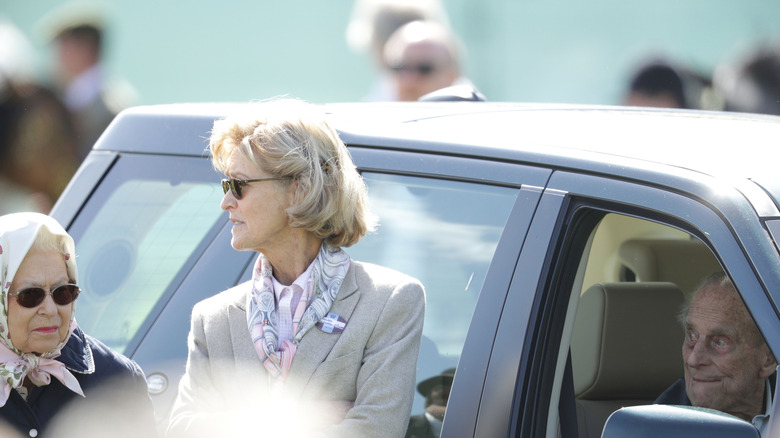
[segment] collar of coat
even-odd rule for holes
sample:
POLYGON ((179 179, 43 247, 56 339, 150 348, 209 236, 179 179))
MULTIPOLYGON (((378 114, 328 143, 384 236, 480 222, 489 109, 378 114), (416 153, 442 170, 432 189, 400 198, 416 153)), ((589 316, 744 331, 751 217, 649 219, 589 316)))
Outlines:
POLYGON ((92 350, 88 342, 85 334, 80 327, 76 327, 66 345, 62 348, 61 353, 57 360, 63 363, 70 371, 82 374, 92 374, 95 370, 94 360, 92 350))

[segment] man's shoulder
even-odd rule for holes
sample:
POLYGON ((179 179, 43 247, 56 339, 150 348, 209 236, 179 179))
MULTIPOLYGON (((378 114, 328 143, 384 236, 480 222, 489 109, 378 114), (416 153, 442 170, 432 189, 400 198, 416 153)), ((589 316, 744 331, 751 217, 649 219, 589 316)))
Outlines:
POLYGON ((671 405, 677 405, 690 406, 691 404, 686 392, 685 379, 681 377, 662 393, 654 402, 654 404, 671 405))

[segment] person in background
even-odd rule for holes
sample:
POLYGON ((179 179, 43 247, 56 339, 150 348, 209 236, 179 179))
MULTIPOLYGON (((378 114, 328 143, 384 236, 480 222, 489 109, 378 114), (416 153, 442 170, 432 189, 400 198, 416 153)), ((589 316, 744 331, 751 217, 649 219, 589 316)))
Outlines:
POLYGON ((35 437, 85 437, 112 436, 131 437, 156 435, 154 413, 143 372, 136 363, 109 349, 106 345, 84 333, 76 324, 75 309, 79 293, 75 248, 73 240, 56 220, 42 214, 25 212, 0 216, 0 372, 0 422, 24 436, 35 437))
POLYGON ((221 205, 233 225, 231 245, 237 250, 258 252, 251 280, 196 304, 192 312, 187 365, 171 415, 168 434, 175 437, 252 436, 404 437, 414 397, 415 373, 424 317, 425 299, 423 287, 416 279, 383 267, 353 260, 342 248, 351 246, 375 226, 368 208, 367 190, 344 144, 317 107, 291 98, 255 104, 247 114, 216 121, 213 128, 209 146, 214 166, 227 176, 222 182, 224 196, 221 205))
POLYGON ((755 47, 736 61, 724 63, 717 68, 715 74, 715 85, 725 101, 725 111, 731 111, 780 115, 780 40, 773 43, 767 41, 755 47))
POLYGON ((425 397, 425 413, 410 417, 409 425, 406 434, 406 438, 440 438, 441 431, 450 393, 454 378, 456 368, 449 368, 440 374, 421 381, 417 386, 417 391, 425 397))
POLYGON ((384 51, 384 58, 391 73, 396 95, 400 101, 415 101, 424 95, 443 88, 459 84, 469 84, 467 80, 461 76, 458 43, 453 34, 445 27, 437 23, 424 21, 415 21, 403 25, 388 39, 384 51))
POLYGON ((31 82, 22 83, 3 77, 0 72, 0 194, 0 215, 23 211, 33 211, 48 213, 78 167, 75 133, 66 108, 53 92, 42 86, 31 82))
POLYGON ((38 26, 45 40, 51 43, 54 53, 54 86, 68 109, 75 125, 78 143, 79 159, 83 160, 99 137, 113 119, 121 110, 130 105, 134 93, 129 85, 119 80, 110 80, 103 64, 108 20, 108 11, 98 3, 82 2, 72 2, 50 12, 39 21, 38 26))
POLYGON ((444 26, 448 26, 448 18, 444 7, 440 0, 356 0, 354 4, 351 18, 347 28, 346 35, 348 46, 358 52, 364 52, 369 55, 372 65, 378 76, 364 100, 371 101, 393 101, 398 100, 391 78, 388 73, 388 65, 384 58, 384 47, 389 37, 399 28, 405 24, 413 21, 422 20, 439 23, 444 26))
POLYGON ((633 74, 621 104, 629 106, 690 109, 717 109, 710 106, 712 91, 712 85, 710 80, 687 69, 662 59, 654 59, 640 65, 633 74))
POLYGON ((658 397, 656 404, 685 405, 714 409, 751 422, 760 430, 767 425, 772 406, 773 382, 776 378, 777 362, 729 278, 723 273, 716 273, 705 279, 692 295, 681 313, 681 320, 685 336, 682 348, 685 375, 658 397))

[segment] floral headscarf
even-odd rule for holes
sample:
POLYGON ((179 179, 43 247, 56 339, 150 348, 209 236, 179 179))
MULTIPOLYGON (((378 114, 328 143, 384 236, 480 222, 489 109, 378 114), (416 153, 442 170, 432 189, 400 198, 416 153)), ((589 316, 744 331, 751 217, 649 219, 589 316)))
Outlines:
POLYGON ((71 317, 68 336, 53 350, 40 355, 25 353, 13 346, 10 338, 8 322, 8 295, 14 277, 40 231, 44 227, 52 234, 62 237, 65 242, 66 252, 64 258, 69 277, 75 282, 77 281, 77 269, 75 259, 75 247, 72 239, 61 225, 51 217, 38 213, 14 213, 0 217, 0 407, 4 406, 10 394, 11 389, 20 387, 27 376, 37 387, 50 384, 51 375, 55 377, 71 390, 83 396, 83 393, 77 380, 65 367, 62 363, 54 359, 60 355, 61 348, 65 345, 76 326, 75 311, 71 313, 71 317))

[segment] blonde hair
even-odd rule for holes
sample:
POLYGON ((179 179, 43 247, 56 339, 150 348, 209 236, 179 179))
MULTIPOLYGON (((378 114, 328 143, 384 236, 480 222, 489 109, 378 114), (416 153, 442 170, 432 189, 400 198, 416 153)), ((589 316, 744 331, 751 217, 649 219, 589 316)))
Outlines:
POLYGON ((290 226, 306 229, 333 246, 351 246, 375 227, 375 219, 367 209, 367 190, 343 142, 315 106, 296 99, 278 99, 250 105, 248 113, 222 119, 215 122, 211 134, 209 147, 214 168, 224 173, 227 168, 227 160, 236 149, 258 169, 275 177, 292 177, 298 184, 293 204, 287 211, 290 226))

